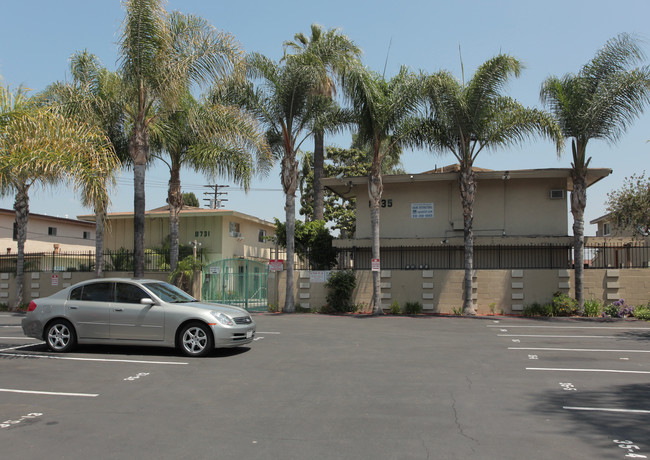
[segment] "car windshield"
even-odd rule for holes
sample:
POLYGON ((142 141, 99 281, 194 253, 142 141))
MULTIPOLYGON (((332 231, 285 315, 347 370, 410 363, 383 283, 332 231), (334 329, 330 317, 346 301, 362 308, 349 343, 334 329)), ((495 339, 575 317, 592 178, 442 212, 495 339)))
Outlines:
POLYGON ((176 303, 196 302, 198 301, 177 287, 167 283, 157 282, 155 283, 143 283, 144 286, 165 302, 176 303))

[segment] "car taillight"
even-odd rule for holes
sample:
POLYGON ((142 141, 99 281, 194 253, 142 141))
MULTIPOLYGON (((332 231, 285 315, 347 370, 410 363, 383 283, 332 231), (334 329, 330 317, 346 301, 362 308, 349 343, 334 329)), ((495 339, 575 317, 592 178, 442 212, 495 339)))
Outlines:
POLYGON ((36 309, 37 305, 34 301, 30 301, 27 311, 30 312, 34 311, 36 309))

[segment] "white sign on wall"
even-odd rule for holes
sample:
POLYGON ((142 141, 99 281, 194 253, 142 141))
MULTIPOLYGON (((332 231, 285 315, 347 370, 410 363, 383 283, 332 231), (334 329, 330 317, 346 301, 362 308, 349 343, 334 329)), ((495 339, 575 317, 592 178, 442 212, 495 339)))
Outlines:
POLYGON ((434 218, 434 203, 411 203, 411 219, 426 218, 434 218))

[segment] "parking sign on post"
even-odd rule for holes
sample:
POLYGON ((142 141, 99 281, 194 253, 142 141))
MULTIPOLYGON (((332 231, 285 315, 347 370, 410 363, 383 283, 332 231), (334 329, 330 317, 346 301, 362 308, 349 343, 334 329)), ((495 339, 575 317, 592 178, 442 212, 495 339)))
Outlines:
POLYGON ((380 259, 372 259, 372 271, 380 271, 380 259))

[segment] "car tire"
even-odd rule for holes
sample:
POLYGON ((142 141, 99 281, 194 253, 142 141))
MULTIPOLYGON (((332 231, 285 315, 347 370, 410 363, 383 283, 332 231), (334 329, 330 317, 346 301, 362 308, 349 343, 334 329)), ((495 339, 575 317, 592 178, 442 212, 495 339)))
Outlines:
POLYGON ((212 351, 214 342, 212 332, 205 324, 197 322, 193 322, 185 325, 181 328, 178 338, 178 347, 181 353, 189 357, 200 357, 205 356, 212 351))
POLYGON ((56 319, 47 325, 44 336, 46 344, 51 351, 60 353, 67 352, 76 346, 77 340, 76 333, 71 323, 62 319, 56 319))

